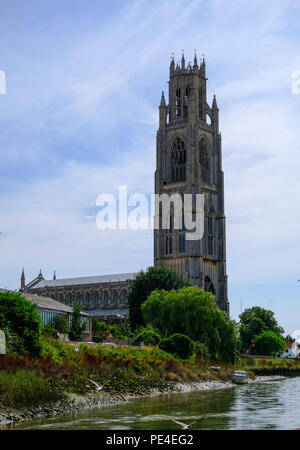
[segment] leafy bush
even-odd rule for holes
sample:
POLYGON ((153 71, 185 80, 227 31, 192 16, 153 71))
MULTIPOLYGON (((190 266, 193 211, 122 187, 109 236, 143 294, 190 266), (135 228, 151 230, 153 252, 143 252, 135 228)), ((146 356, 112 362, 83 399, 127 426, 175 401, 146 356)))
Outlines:
POLYGON ((188 285, 188 282, 184 280, 173 271, 162 267, 149 267, 146 272, 142 271, 137 274, 135 280, 131 281, 128 299, 129 307, 129 321, 132 330, 145 325, 141 310, 141 306, 146 300, 150 293, 156 289, 163 289, 167 291, 174 289, 179 289, 188 285))
POLYGON ((54 338, 57 338, 57 331, 54 327, 54 326, 53 322, 48 322, 44 327, 42 330, 42 335, 54 338))
POLYGON ((179 357, 179 358, 186 359, 190 357, 193 351, 193 342, 188 336, 178 333, 174 333, 169 337, 161 340, 159 347, 163 350, 179 357))
POLYGON ((62 344, 63 343, 59 340, 50 336, 42 336, 41 341, 41 356, 44 357, 49 357, 49 356, 56 362, 60 362, 67 354, 66 352, 67 346, 62 344))
POLYGON ((2 330, 5 334, 6 342, 6 353, 10 355, 16 355, 14 356, 26 354, 25 343, 24 345, 24 340, 11 330, 9 326, 6 326, 2 328, 2 330))
POLYGON ((160 334, 151 327, 146 327, 148 328, 140 328, 136 334, 135 337, 135 341, 138 342, 144 342, 145 345, 150 345, 154 346, 155 345, 159 345, 161 338, 160 334))
POLYGON ((195 356, 199 359, 204 360, 208 360, 210 359, 210 355, 207 346, 203 343, 199 342, 195 342, 194 345, 194 350, 195 356))
POLYGON ((55 327, 58 332, 64 334, 68 334, 70 331, 69 321, 67 316, 63 314, 61 314, 55 318, 55 327))
POLYGON ((94 330, 98 335, 103 336, 104 336, 110 333, 110 327, 106 322, 102 322, 96 321, 94 325, 94 330))
POLYGON ((24 344, 25 351, 30 353, 34 356, 38 356, 40 352, 40 348, 41 320, 35 305, 20 295, 20 294, 8 292, 0 293, 0 329, 7 327, 21 339, 24 344))
POLYGON ((259 335, 255 336, 254 335, 255 350, 256 354, 261 355, 274 355, 277 353, 282 353, 285 348, 285 342, 282 336, 279 336, 275 333, 271 331, 265 331, 259 335))

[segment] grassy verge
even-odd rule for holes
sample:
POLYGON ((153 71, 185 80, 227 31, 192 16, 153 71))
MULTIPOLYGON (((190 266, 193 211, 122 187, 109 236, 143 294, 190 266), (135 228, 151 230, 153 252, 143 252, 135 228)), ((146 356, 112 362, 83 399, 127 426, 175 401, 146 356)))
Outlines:
POLYGON ((242 360, 235 365, 209 361, 200 360, 193 356, 187 360, 178 359, 155 347, 112 347, 97 345, 91 347, 81 344, 77 352, 74 347, 51 338, 43 338, 42 345, 43 350, 40 358, 35 360, 29 357, 2 355, 0 359, 0 404, 9 407, 35 406, 45 403, 62 399, 67 392, 71 393, 84 394, 94 391, 95 387, 89 380, 93 380, 99 384, 106 383, 104 391, 114 394, 144 394, 155 388, 162 391, 169 388, 171 384, 178 382, 205 381, 230 381, 232 371, 238 368, 246 371, 250 376, 261 375, 300 375, 300 361, 280 360, 242 360), (211 365, 220 366, 219 370, 211 369, 211 365))
POLYGON ((300 376, 300 360, 284 359, 255 359, 242 359, 237 365, 248 372, 254 376, 300 376))

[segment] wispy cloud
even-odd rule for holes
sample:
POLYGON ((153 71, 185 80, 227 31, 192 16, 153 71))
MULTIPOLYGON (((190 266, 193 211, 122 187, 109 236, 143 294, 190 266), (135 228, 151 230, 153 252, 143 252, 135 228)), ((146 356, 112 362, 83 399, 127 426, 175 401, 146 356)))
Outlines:
POLYGON ((299 5, 291 1, 270 1, 181 0, 154 2, 138 1, 112 2, 108 5, 101 1, 75 2, 56 0, 47 4, 35 1, 14 0, 2 8, 0 21, 2 45, 0 67, 7 75, 7 94, 0 97, 0 217, 1 285, 17 288, 20 268, 24 265, 31 277, 41 267, 49 272, 55 268, 61 276, 136 270, 152 263, 152 232, 99 232, 90 216, 99 192, 114 192, 121 183, 138 192, 152 192, 155 163, 155 136, 157 125, 157 111, 161 90, 167 91, 168 65, 171 52, 179 59, 184 48, 187 60, 193 59, 193 49, 206 54, 208 79, 208 101, 216 92, 219 107, 223 146, 228 243, 227 250, 230 289, 242 283, 277 283, 294 279, 299 265, 299 205, 300 134, 298 124, 300 97, 291 93, 291 72, 300 68, 298 29, 299 5))

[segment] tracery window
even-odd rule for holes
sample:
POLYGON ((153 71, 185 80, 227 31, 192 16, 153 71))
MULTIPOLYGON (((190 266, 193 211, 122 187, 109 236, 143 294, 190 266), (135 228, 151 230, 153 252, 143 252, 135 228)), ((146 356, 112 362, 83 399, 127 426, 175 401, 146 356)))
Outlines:
POLYGON ((213 250, 213 239, 214 241, 213 232, 213 218, 211 217, 207 217, 207 247, 208 255, 213 255, 214 251, 213 250))
POLYGON ((172 236, 168 236, 166 239, 166 247, 165 251, 166 255, 171 254, 173 253, 172 244, 172 236))
POLYGON ((207 275, 204 280, 204 290, 207 292, 211 292, 209 293, 215 294, 215 290, 213 284, 211 280, 207 275))
POLYGON ((176 118, 180 117, 181 115, 181 90, 182 89, 178 88, 176 90, 176 118))
POLYGON ((171 153, 171 176, 172 182, 185 181, 186 175, 186 151, 184 141, 178 137, 174 141, 172 146, 171 153))
POLYGON ((199 143, 199 160, 201 167, 201 177, 204 182, 208 184, 210 184, 210 158, 209 145, 206 139, 202 138, 199 143))

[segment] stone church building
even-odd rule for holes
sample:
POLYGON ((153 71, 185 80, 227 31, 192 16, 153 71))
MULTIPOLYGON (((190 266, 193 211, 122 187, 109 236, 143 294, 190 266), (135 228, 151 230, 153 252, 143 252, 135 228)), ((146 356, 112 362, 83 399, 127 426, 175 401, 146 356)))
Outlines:
MULTIPOLYGON (((169 91, 169 101, 167 105, 163 92, 159 108, 159 128, 157 134, 155 189, 156 194, 180 194, 183 199, 183 194, 204 194, 205 202, 205 218, 203 239, 197 240, 186 240, 184 223, 180 229, 175 229, 172 219, 172 209, 169 229, 154 229, 154 265, 172 269, 195 285, 213 293, 219 308, 229 313, 229 305, 227 297, 225 216, 224 211, 224 180, 222 168, 221 135, 219 131, 219 112, 215 96, 211 107, 206 101, 206 70, 204 58, 199 67, 196 54, 193 65, 185 65, 185 59, 183 54, 180 64, 175 65, 173 57, 170 66, 169 91)), ((41 273, 27 285, 23 269, 21 280, 21 291, 30 292, 50 297, 71 306, 77 300, 83 309, 94 315, 106 318, 110 316, 126 317, 128 313, 127 297, 130 283, 135 277, 136 273, 106 275, 61 279, 56 279, 55 272, 52 280, 45 280, 41 273)))

